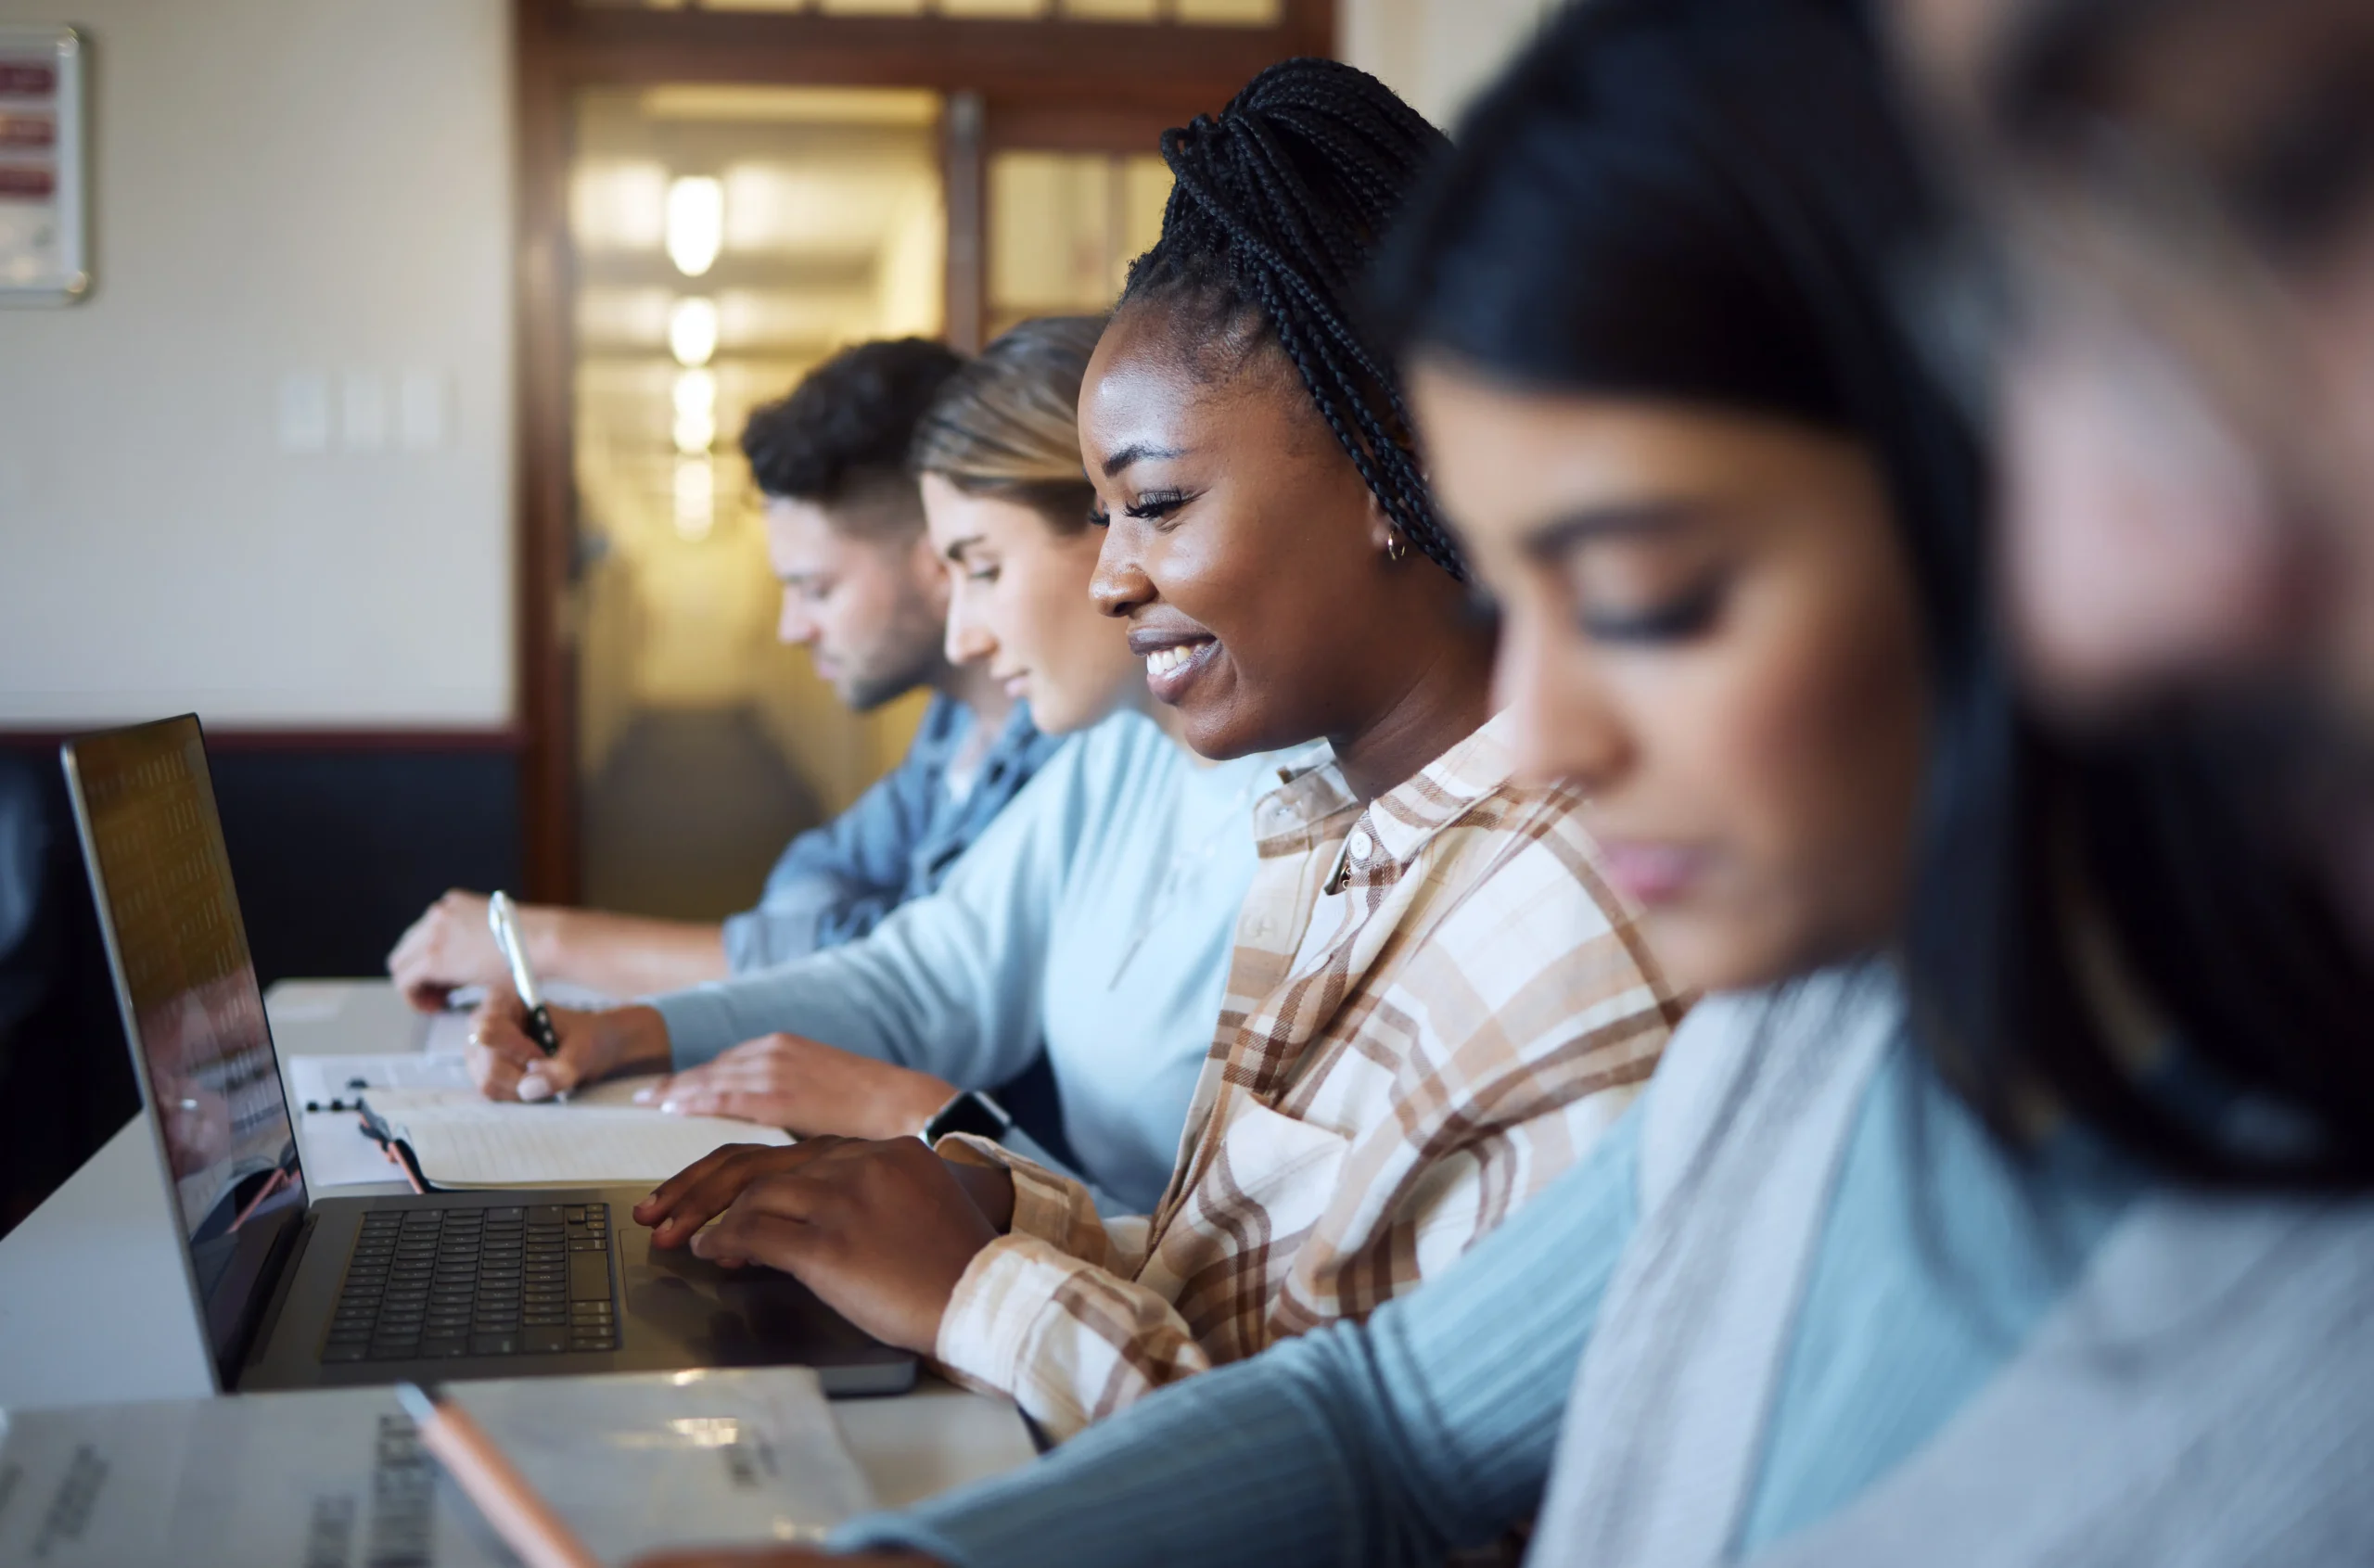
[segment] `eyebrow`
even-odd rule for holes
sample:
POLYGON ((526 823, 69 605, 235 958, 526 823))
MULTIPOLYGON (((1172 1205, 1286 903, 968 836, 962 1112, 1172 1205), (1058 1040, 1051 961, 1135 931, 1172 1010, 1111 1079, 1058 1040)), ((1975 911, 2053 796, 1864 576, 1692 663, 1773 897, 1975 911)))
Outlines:
POLYGON ((1623 503, 1583 508, 1552 517, 1527 534, 1520 546, 1526 555, 1539 560, 1557 556, 1581 544, 1600 539, 1635 537, 1669 533, 1707 517, 1715 509, 1710 503, 1691 500, 1669 500, 1640 503, 1623 503))
POLYGON ((986 537, 982 535, 973 535, 957 539, 947 545, 943 552, 944 559, 953 563, 962 564, 963 555, 965 551, 983 542, 986 537))
POLYGON ((1104 461, 1102 470, 1104 477, 1111 478, 1140 461, 1172 459, 1186 455, 1185 450, 1157 446, 1146 443, 1134 443, 1122 448, 1104 461))

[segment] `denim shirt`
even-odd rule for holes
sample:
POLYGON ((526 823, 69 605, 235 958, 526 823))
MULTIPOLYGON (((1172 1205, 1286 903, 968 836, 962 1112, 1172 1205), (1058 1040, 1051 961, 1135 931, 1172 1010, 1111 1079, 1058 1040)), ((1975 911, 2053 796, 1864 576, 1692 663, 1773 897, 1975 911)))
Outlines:
POLYGON ((936 890, 951 867, 1061 743, 1036 731, 1026 708, 1017 706, 983 760, 969 790, 959 798, 947 787, 948 766, 973 729, 971 709, 943 695, 935 695, 903 760, 836 820, 795 837, 772 871, 757 907, 724 921, 722 942, 735 974, 768 968, 864 936, 900 903, 936 890))

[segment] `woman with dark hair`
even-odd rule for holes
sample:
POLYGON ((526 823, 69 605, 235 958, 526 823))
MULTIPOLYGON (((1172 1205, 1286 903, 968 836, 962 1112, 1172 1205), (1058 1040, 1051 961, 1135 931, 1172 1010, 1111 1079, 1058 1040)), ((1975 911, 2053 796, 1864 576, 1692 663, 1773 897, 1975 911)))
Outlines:
MULTIPOLYGON (((1863 19, 1826 0, 1603 0, 1569 11, 1488 98, 1410 234, 1388 287, 1438 486, 1505 612, 1501 675, 1530 765, 1575 780, 1662 961, 1717 990, 1685 1021, 1641 1104, 1564 1181, 1421 1293, 1169 1393, 1011 1477, 844 1529, 839 1542, 895 1562, 1430 1562, 1534 1518, 1531 1561, 1547 1565, 2366 1562, 2374 1535, 2361 1469, 2374 1434, 2374 1370, 2362 1307, 2374 1285, 2374 1232, 2363 1206, 2202 1202, 2046 1076, 2017 1077, 1995 1098, 1960 992, 1942 985, 1915 911, 2019 872, 1958 861, 1965 823, 2004 813, 2049 848, 2076 823, 1999 784, 2036 746, 2014 726, 1986 613, 1977 450, 1888 308, 1895 263, 1927 234, 1930 211, 1863 19)), ((2180 1002, 2118 1067, 2135 1096, 2185 1105, 2202 1128, 2278 1148, 2304 1120, 2203 1070, 2180 1002)), ((2060 925, 2097 1013, 2123 1012, 2132 933, 2106 882, 2128 872, 2072 844, 2063 886, 2090 915, 2060 925)), ((2016 949, 2004 974, 2024 984, 2034 953, 2016 949)))
POLYGON ((1140 261, 1089 366, 1079 402, 1079 445, 1104 532, 1091 592, 1143 661, 1145 685, 1199 752, 1221 758, 1323 739, 1326 759, 1291 771, 1253 808, 1259 861, 1239 919, 1226 990, 1168 1186, 1150 1214, 1101 1217, 1079 1187, 987 1141, 823 1142, 722 1161, 670 1182, 643 1216, 706 1256, 786 1268, 864 1328, 1014 1396, 1044 1428, 1066 1436, 1157 1388, 1406 1294, 1519 1209, 1599 1140, 1648 1076, 1680 1010, 1602 877, 1572 790, 1520 781, 1489 692, 1491 633, 1470 605, 1462 558, 1436 517, 1395 381, 1350 312, 1354 287, 1442 138, 1374 79, 1334 62, 1295 59, 1264 71, 1222 110, 1163 139, 1177 182, 1158 244, 1140 261))

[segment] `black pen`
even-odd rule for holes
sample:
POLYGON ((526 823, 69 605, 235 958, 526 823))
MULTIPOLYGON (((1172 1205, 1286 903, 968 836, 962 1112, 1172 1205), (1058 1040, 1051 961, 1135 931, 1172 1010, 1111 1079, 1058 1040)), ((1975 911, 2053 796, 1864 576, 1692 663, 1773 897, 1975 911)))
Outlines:
POLYGON ((518 928, 515 905, 507 894, 498 889, 490 898, 489 918, 493 936, 506 961, 516 988, 527 1014, 528 1031, 547 1058, 558 1054, 559 1044, 555 1029, 527 956, 525 942, 518 928))

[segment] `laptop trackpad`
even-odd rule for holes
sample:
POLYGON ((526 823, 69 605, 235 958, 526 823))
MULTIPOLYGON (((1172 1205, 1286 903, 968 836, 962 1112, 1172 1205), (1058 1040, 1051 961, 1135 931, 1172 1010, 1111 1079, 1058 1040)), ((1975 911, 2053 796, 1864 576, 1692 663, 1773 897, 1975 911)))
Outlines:
POLYGON ((821 1365, 848 1360, 881 1360, 900 1356, 855 1328, 789 1275, 759 1266, 730 1270, 695 1256, 688 1250, 654 1248, 647 1230, 630 1221, 613 1231, 621 1252, 630 1360, 639 1363, 655 1352, 675 1366, 758 1366, 797 1361, 821 1365))

